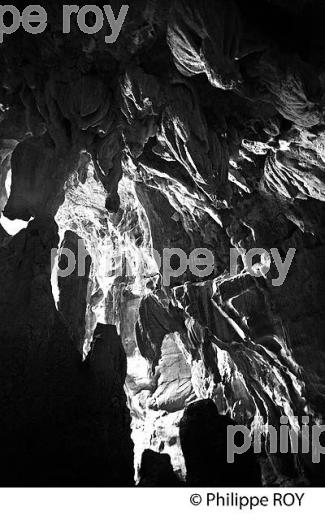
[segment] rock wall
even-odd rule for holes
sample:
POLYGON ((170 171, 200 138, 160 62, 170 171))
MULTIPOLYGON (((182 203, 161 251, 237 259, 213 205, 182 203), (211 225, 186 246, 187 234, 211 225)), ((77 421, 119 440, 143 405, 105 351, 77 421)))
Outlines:
POLYGON ((77 277, 61 287, 60 314, 55 307, 51 284, 51 249, 57 246, 59 238, 57 226, 52 217, 37 217, 22 231, 15 236, 2 239, 0 250, 0 266, 1 288, 0 298, 1 330, 0 371, 1 447, 0 454, 1 466, 0 483, 4 486, 20 486, 131 485, 133 481, 133 448, 130 436, 130 418, 123 389, 126 367, 125 352, 114 327, 97 326, 87 363, 83 363, 80 348, 79 328, 73 329, 66 303, 73 302, 73 297, 80 296, 75 301, 75 317, 79 318, 77 310, 87 295, 87 283, 83 292, 77 277))
MULTIPOLYGON (((323 26, 325 7, 321 1, 251 0, 130 0, 128 13, 116 43, 107 45, 101 32, 91 35, 82 34, 73 20, 69 36, 61 33, 61 2, 47 1, 49 27, 36 37, 19 30, 0 45, 0 209, 6 219, 28 221, 27 229, 13 236, 0 227, 0 392, 1 480, 4 484, 125 485, 133 484, 133 462, 140 485, 179 485, 183 482, 212 485, 242 484, 245 471, 224 466, 224 433, 227 425, 240 424, 257 433, 272 425, 278 432, 281 416, 287 417, 291 428, 298 431, 304 416, 314 425, 325 421, 324 299, 324 237, 325 165, 324 110, 325 72, 323 26), (175 258, 169 258, 174 273, 167 282, 161 258, 169 247, 189 257, 194 250, 204 248, 213 253, 214 267, 208 274, 180 267, 175 258), (69 248, 78 261, 68 277, 59 275, 69 264, 63 248, 69 248), (294 251, 285 278, 279 281, 277 266, 287 258, 294 251), (210 465, 205 471, 199 463, 202 452, 210 465), (55 262, 51 262, 51 249, 60 249, 55 262), (252 249, 256 251, 250 268, 247 258, 252 249), (195 444, 193 438, 199 429, 201 441, 195 444), (86 255, 79 258, 79 240, 86 255)), ((313 465, 308 454, 273 454, 265 437, 260 455, 247 459, 255 468, 251 482, 257 485, 324 484, 323 463, 313 465)), ((111 5, 116 13, 123 2, 114 0, 111 5)))

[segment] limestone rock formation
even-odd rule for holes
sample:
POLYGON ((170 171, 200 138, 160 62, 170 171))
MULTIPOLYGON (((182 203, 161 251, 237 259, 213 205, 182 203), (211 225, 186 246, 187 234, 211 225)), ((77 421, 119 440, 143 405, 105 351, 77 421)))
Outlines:
POLYGON ((143 453, 141 465, 141 478, 138 486, 147 487, 173 487, 180 486, 181 482, 178 480, 173 471, 169 456, 165 454, 159 454, 151 450, 145 450, 143 453))
MULTIPOLYGON (((2 470, 0 478, 1 485, 31 485, 35 486, 82 485, 129 485, 133 482, 132 443, 130 439, 129 414, 123 389, 125 374, 125 355, 117 333, 109 334, 99 328, 92 345, 90 358, 87 364, 82 363, 78 334, 80 330, 74 330, 68 320, 71 308, 67 307, 67 290, 70 299, 76 296, 75 290, 79 287, 71 281, 62 288, 61 310, 64 320, 56 309, 51 286, 51 249, 58 245, 57 225, 51 217, 39 217, 30 223, 27 229, 3 241, 0 248, 0 260, 1 294, 0 298, 1 320, 0 336, 1 340, 0 364, 1 378, 0 392, 1 420, 1 444, 0 457, 2 470)), ((87 295, 87 285, 83 284, 84 294, 81 286, 79 292, 80 302, 87 295)))
MULTIPOLYGON (((203 485, 324 485, 324 459, 314 465, 311 453, 282 453, 272 450, 265 431, 271 426, 279 434, 282 416, 301 441, 301 426, 307 417, 310 426, 325 422, 324 294, 325 208, 325 72, 323 26, 325 7, 319 0, 130 0, 128 12, 115 44, 105 44, 106 27, 94 34, 83 33, 72 15, 70 34, 62 34, 62 2, 47 0, 48 25, 44 32, 33 36, 21 28, 0 43, 0 483, 4 485, 203 485), (225 433, 227 426, 244 425, 252 435, 260 433, 263 438, 259 454, 249 452, 232 467, 225 460, 225 433)), ((123 1, 112 0, 112 9, 116 15, 123 1)), ((92 13, 86 23, 95 24, 92 13)))
POLYGON ((227 463, 227 427, 234 424, 228 417, 218 415, 217 409, 212 400, 202 400, 191 404, 185 411, 180 426, 180 432, 181 442, 186 464, 188 484, 194 487, 198 485, 211 486, 246 486, 255 487, 261 485, 260 470, 252 450, 244 454, 244 458, 239 456, 233 465, 227 463), (199 452, 195 447, 198 442, 201 447, 199 452))

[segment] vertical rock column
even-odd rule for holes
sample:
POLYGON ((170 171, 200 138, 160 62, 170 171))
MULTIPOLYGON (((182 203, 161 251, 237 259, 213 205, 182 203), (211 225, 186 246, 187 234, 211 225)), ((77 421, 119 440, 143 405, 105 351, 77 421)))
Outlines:
MULTIPOLYGON (((17 235, 0 247, 0 465, 0 485, 57 486, 96 485, 131 485, 133 481, 133 457, 128 415, 123 388, 125 373, 124 354, 116 334, 102 337, 100 330, 88 362, 83 364, 77 336, 72 335, 54 304, 51 285, 51 249, 58 246, 57 226, 51 217, 38 217, 17 235)), ((74 278, 70 285, 65 285, 61 301, 73 300, 78 279, 74 278)), ((81 300, 86 296, 81 294, 81 300)))

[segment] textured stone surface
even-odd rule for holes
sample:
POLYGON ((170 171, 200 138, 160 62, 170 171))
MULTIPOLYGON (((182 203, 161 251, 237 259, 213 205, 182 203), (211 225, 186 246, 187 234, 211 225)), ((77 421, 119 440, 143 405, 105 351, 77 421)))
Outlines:
POLYGON ((61 244, 61 248, 58 252, 58 267, 64 276, 58 276, 58 291, 59 295, 58 306, 58 310, 69 330, 71 337, 83 356, 83 349, 86 330, 86 315, 89 277, 91 265, 91 258, 88 253, 81 238, 72 231, 66 231, 64 238, 61 244), (71 254, 73 255, 74 263, 73 271, 70 273, 71 254))
MULTIPOLYGON (((1 475, 3 483, 41 483, 74 484, 132 484, 132 441, 137 481, 144 485, 181 484, 240 485, 243 481, 224 465, 222 437, 227 420, 248 426, 253 433, 270 425, 279 428, 281 415, 286 415, 294 429, 307 414, 312 424, 325 421, 324 303, 325 143, 324 123, 325 73, 323 26, 325 6, 317 0, 165 0, 129 0, 130 8, 117 42, 107 46, 102 33, 83 35, 73 22, 70 36, 61 34, 61 2, 48 1, 49 28, 42 34, 34 37, 21 30, 5 38, 0 48, 0 211, 11 220, 23 219, 29 226, 13 237, 0 227, 0 383, 2 466, 12 468, 1 475), (187 269, 173 277, 167 286, 157 257, 167 248, 180 248, 188 257, 195 248, 208 248, 216 259, 213 271, 203 278, 187 269), (277 273, 273 262, 268 273, 258 278, 249 273, 245 254, 252 248, 277 249, 283 260, 292 247, 297 251, 283 285, 273 286, 277 273), (90 256, 84 275, 58 279, 57 263, 51 274, 51 247, 68 246, 75 254, 79 237, 90 256), (230 248, 238 251, 237 274, 230 270, 230 248), (201 442, 192 442, 202 418, 201 442), (22 463, 34 468, 32 476, 23 474, 22 463)), ((311 464, 310 457, 272 454, 266 442, 261 455, 250 463, 258 463, 253 483, 267 485, 324 484, 323 464, 311 464)), ((123 2, 111 1, 115 13, 123 2)), ((253 269, 264 270, 263 260, 253 269)))

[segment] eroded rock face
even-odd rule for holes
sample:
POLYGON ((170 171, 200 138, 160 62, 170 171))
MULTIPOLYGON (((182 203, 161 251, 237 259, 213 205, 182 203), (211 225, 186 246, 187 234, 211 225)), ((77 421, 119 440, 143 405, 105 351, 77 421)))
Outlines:
POLYGON ((58 278, 58 289, 59 293, 58 310, 67 326, 71 336, 80 351, 82 356, 86 329, 85 322, 86 316, 89 277, 91 265, 91 259, 84 245, 83 241, 77 234, 72 231, 66 231, 64 238, 61 244, 61 248, 59 253, 58 268, 62 274, 58 278), (72 257, 74 262, 73 269, 70 268, 72 257))
MULTIPOLYGON (((133 452, 137 479, 144 485, 177 485, 183 481, 197 485, 245 485, 243 464, 235 475, 224 462, 225 426, 240 423, 256 433, 271 425, 278 431, 281 416, 287 416, 291 428, 298 430, 304 415, 314 424, 325 421, 324 299, 325 145, 324 124, 325 74, 323 28, 325 8, 319 1, 256 0, 133 0, 117 42, 105 45, 102 33, 84 35, 72 20, 71 35, 62 35, 60 3, 48 1, 49 29, 36 37, 21 31, 6 37, 0 48, 0 210, 8 219, 30 221, 27 228, 13 237, 0 226, 0 394, 2 462, 4 483, 129 485, 133 482, 133 452), (173 248, 187 260, 195 249, 209 249, 215 260, 209 273, 181 267, 175 258, 168 257, 171 277, 166 278, 165 250, 173 248), (69 277, 57 276, 69 264, 61 249, 68 247, 79 260, 69 277), (253 258, 251 270, 246 254, 262 248, 279 256, 253 258), (295 253, 284 278, 277 267, 291 251, 295 253), (80 275, 79 240, 89 255, 80 275), (58 262, 51 268, 51 248, 59 248, 58 262), (33 466, 33 474, 24 475, 22 467, 33 466)), ((310 456, 273 454, 265 441, 259 457, 250 456, 252 485, 324 484, 323 464, 311 464, 310 456)), ((123 2, 111 1, 115 13, 123 2)))
POLYGON ((186 463, 188 484, 192 486, 202 485, 207 486, 241 486, 255 487, 261 485, 260 469, 255 458, 253 450, 246 452, 242 458, 238 457, 233 464, 227 463, 227 427, 236 424, 227 417, 218 415, 217 409, 212 400, 202 400, 191 404, 185 411, 180 426, 180 435, 182 448, 186 463), (195 447, 200 444, 200 451, 195 447))
POLYGON ((11 155, 17 143, 15 140, 2 140, 0 147, 1 152, 0 161, 0 211, 2 212, 6 204, 8 199, 8 195, 6 187, 6 183, 10 168, 11 161, 10 160, 11 155))
MULTIPOLYGON (((131 485, 133 481, 132 446, 129 429, 129 417, 123 388, 125 376, 125 355, 117 333, 109 334, 100 330, 94 340, 91 352, 92 356, 87 365, 83 364, 77 334, 73 335, 71 323, 66 324, 70 309, 62 304, 61 311, 67 320, 62 319, 55 307, 51 285, 51 249, 58 245, 58 229, 53 219, 44 217, 36 219, 14 237, 4 239, 0 247, 0 273, 2 290, 0 296, 1 330, 0 372, 1 445, 0 456, 2 471, 0 477, 1 485, 29 485, 38 486, 119 484, 131 485)), ((80 285, 78 280, 62 289, 63 302, 67 302, 65 293, 69 289, 71 299, 80 285)), ((85 298, 87 287, 84 287, 84 295, 79 291, 80 299, 85 298)))
POLYGON ((105 481, 107 486, 114 485, 123 486, 132 485, 134 481, 133 456, 133 447, 130 437, 130 416, 123 387, 126 375, 126 356, 120 339, 114 326, 99 324, 96 328, 90 352, 82 368, 83 375, 82 400, 83 419, 89 418, 80 425, 80 437, 79 446, 82 454, 81 460, 85 459, 84 480, 90 482, 94 482, 98 485, 105 481), (92 477, 89 473, 88 464, 92 469, 92 477))
POLYGON ((235 88, 241 80, 239 67, 235 60, 238 60, 240 54, 241 30, 241 22, 236 4, 232 1, 226 2, 222 0, 214 3, 207 1, 198 3, 193 0, 188 2, 177 0, 173 5, 170 12, 167 35, 167 41, 172 52, 177 69, 185 76, 205 73, 213 86, 226 90, 235 88))

